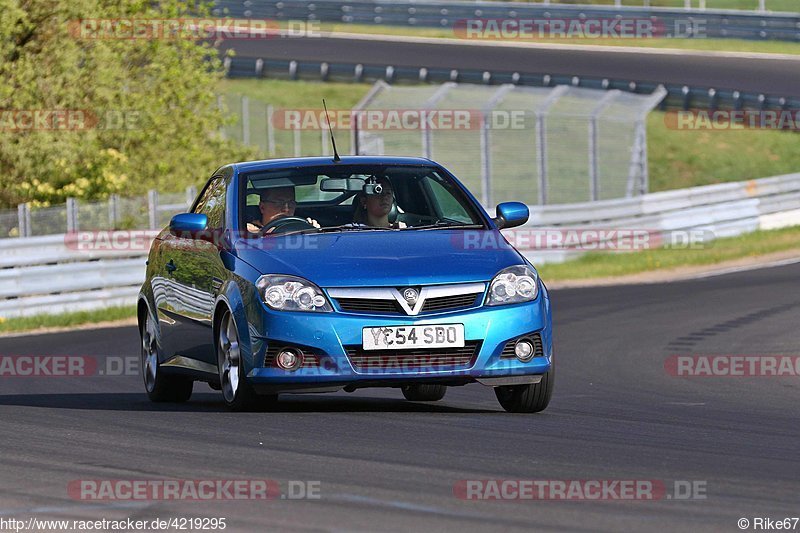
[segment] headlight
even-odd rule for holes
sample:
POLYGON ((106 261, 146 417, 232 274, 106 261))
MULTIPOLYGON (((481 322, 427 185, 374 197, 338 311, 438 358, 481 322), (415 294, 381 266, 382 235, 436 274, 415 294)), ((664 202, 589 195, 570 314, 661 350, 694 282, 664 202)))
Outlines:
POLYGON ((264 275, 257 280, 256 285, 263 301, 272 309, 286 311, 306 311, 329 312, 333 310, 319 287, 305 279, 299 277, 284 275, 264 275))
POLYGON ((538 292, 538 275, 531 269, 526 266, 511 266, 498 273, 491 282, 487 299, 486 304, 491 306, 496 305, 512 304, 530 301, 536 299, 538 292))

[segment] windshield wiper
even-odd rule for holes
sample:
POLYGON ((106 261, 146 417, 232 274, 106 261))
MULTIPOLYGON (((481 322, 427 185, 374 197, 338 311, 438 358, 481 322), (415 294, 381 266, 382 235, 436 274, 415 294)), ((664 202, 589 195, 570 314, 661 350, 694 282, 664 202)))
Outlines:
POLYGON ((370 231, 377 230, 382 231, 391 230, 392 228, 375 227, 363 225, 347 224, 343 225, 318 228, 312 228, 283 233, 280 235, 299 234, 307 234, 328 233, 340 231, 370 231))
POLYGON ((440 220, 433 224, 427 225, 409 227, 405 229, 421 230, 448 229, 457 228, 460 229, 484 229, 484 225, 480 224, 469 224, 458 222, 452 222, 440 220))
POLYGON ((319 232, 323 233, 327 232, 344 231, 369 231, 376 230, 383 231, 392 229, 393 228, 376 227, 365 225, 344 224, 344 225, 327 227, 319 228, 319 232))

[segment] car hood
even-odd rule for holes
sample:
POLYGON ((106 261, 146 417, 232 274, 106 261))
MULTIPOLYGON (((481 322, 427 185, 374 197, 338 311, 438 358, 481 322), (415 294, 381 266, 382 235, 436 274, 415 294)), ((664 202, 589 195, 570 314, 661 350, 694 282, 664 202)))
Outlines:
POLYGON ((303 277, 323 287, 395 286, 490 281, 499 270, 509 266, 523 264, 525 259, 504 240, 499 231, 493 230, 438 230, 372 231, 278 236, 255 240, 237 242, 237 255, 263 274, 285 274, 303 277))

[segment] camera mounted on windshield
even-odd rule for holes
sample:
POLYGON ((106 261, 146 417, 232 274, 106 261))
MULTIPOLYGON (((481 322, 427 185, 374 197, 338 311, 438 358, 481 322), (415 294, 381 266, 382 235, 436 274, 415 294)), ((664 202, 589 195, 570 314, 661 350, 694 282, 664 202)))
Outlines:
POLYGON ((363 187, 363 192, 367 195, 380 195, 383 190, 383 186, 377 182, 377 177, 373 175, 367 178, 363 187))

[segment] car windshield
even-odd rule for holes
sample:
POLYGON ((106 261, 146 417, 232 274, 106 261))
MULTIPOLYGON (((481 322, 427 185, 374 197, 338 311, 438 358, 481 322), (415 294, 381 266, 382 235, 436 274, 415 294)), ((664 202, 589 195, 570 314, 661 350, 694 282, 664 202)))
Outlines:
POLYGON ((328 165, 316 167, 298 167, 245 174, 243 223, 251 234, 267 236, 273 234, 389 230, 428 230, 457 227, 465 228, 484 227, 484 222, 476 206, 450 177, 438 167, 429 166, 381 165, 328 165))

